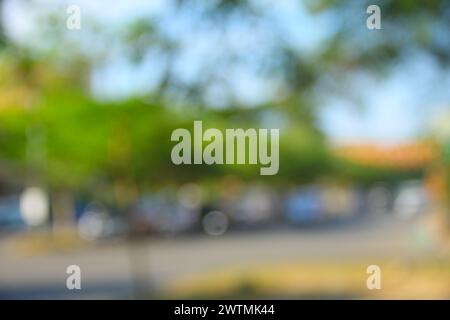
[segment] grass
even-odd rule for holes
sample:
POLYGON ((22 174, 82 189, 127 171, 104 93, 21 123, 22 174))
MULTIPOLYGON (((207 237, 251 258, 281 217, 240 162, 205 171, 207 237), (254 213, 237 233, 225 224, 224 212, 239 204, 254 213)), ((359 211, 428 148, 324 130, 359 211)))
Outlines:
POLYGON ((219 299, 228 298, 327 298, 396 299, 450 299, 450 260, 409 261, 385 261, 376 263, 381 267, 381 290, 367 290, 366 282, 368 275, 365 268, 372 263, 365 261, 314 263, 295 262, 282 264, 258 265, 242 268, 225 269, 177 281, 168 286, 164 296, 168 298, 215 298, 219 299))

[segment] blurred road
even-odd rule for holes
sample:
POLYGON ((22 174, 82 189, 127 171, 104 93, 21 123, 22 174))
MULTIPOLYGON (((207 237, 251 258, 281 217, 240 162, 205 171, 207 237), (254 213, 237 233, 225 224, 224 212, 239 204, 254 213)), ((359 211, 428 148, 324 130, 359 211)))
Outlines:
POLYGON ((21 256, 11 250, 10 240, 0 242, 0 298, 125 298, 130 297, 132 291, 131 260, 139 264, 137 272, 140 279, 151 279, 151 285, 159 288, 172 281, 219 268, 245 266, 268 263, 282 263, 292 261, 344 261, 354 259, 374 259, 412 257, 433 253, 433 240, 424 225, 423 218, 407 221, 403 221, 389 215, 372 216, 366 215, 350 221, 324 226, 309 228, 277 228, 270 230, 230 232, 220 237, 197 235, 160 239, 150 238, 137 244, 129 245, 123 242, 94 245, 71 251, 32 256, 21 256), (66 290, 66 267, 73 264, 80 265, 82 272, 82 290, 77 292, 66 290))

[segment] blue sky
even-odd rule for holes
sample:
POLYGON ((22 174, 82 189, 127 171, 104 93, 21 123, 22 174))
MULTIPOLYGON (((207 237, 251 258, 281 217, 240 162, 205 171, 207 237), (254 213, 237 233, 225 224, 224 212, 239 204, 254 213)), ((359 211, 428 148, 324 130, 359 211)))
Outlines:
POLYGON ((337 99, 332 101, 326 106, 321 114, 321 127, 325 130, 332 141, 338 142, 373 142, 392 143, 405 142, 428 133, 429 127, 434 118, 445 109, 450 109, 450 90, 444 90, 450 87, 450 76, 441 71, 432 59, 423 55, 419 55, 396 67, 390 77, 381 81, 364 83, 362 90, 364 96, 363 101, 363 111, 358 111, 357 106, 352 105, 349 101, 344 101, 337 99))

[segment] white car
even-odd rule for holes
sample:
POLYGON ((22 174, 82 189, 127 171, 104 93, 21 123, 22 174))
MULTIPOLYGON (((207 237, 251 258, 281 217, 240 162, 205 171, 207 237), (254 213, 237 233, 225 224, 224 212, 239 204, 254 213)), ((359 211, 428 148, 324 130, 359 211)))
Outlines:
POLYGON ((398 193, 394 201, 393 210, 394 214, 400 218, 407 219, 412 218, 422 213, 426 210, 428 203, 428 198, 427 193, 422 183, 416 181, 413 181, 402 184, 399 189, 398 193))

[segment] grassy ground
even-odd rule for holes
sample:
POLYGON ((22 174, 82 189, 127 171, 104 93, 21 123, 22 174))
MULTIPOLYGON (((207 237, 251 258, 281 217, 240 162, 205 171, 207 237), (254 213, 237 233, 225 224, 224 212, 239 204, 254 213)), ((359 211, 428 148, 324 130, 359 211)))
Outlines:
POLYGON ((43 255, 54 252, 59 252, 70 251, 82 248, 87 244, 80 238, 75 228, 61 227, 51 231, 42 231, 25 233, 15 237, 12 241, 8 241, 8 246, 11 252, 13 252, 18 255, 25 256, 30 256, 43 255))
POLYGON ((258 265, 243 269, 229 269, 201 275, 173 283, 168 288, 166 292, 166 298, 271 298, 276 297, 289 298, 364 298, 387 299, 450 299, 450 259, 442 260, 431 259, 425 262, 405 261, 385 261, 378 264, 381 269, 381 290, 368 290, 366 284, 367 276, 366 267, 370 265, 369 261, 356 261, 341 263, 337 262, 321 263, 305 263, 299 262, 268 265, 262 266, 258 265))

